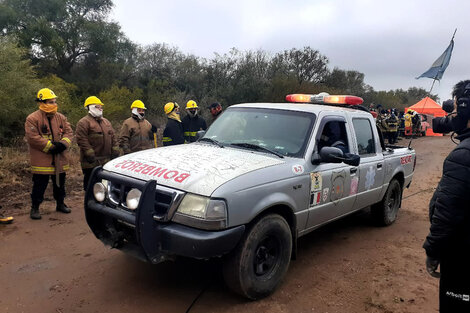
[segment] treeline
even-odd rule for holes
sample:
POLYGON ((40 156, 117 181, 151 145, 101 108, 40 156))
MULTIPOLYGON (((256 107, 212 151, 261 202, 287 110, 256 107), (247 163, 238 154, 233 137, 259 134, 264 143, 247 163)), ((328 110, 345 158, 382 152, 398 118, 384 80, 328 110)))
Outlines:
POLYGON ((134 99, 141 99, 147 104, 149 120, 161 126, 165 123, 163 105, 169 101, 175 101, 182 105, 189 99, 195 100, 202 108, 202 113, 207 116, 206 106, 215 101, 220 102, 223 107, 242 102, 282 102, 289 93, 317 93, 323 91, 331 93, 351 94, 363 97, 366 105, 380 104, 385 108, 395 107, 401 109, 418 101, 428 94, 426 90, 414 87, 404 90, 376 91, 364 82, 364 74, 354 70, 330 69, 328 58, 312 47, 294 48, 273 54, 263 50, 249 51, 240 51, 235 48, 224 54, 215 53, 213 58, 208 59, 185 53, 175 47, 165 44, 139 46, 125 36, 117 23, 108 20, 113 4, 111 0, 0 0, 0 94, 4 103, 0 106, 0 144, 5 144, 22 135, 25 116, 37 108, 34 98, 39 87, 50 87, 59 97, 59 110, 67 115, 73 125, 84 115, 83 102, 86 97, 96 94, 105 104, 105 115, 116 124, 129 116, 129 106, 134 99))

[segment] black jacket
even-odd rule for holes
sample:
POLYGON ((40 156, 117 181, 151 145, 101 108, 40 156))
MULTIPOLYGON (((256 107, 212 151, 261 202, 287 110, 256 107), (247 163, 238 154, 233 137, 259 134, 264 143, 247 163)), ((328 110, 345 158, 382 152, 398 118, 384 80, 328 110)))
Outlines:
POLYGON ((466 132, 456 137, 460 142, 458 146, 452 151, 444 161, 442 177, 432 198, 429 205, 429 212, 431 223, 430 232, 423 246, 428 256, 441 260, 444 258, 452 258, 465 253, 470 250, 470 128, 466 132))
POLYGON ((170 118, 169 118, 163 133, 163 146, 168 146, 172 145, 183 144, 184 143, 182 123, 170 118))
POLYGON ((196 135, 198 131, 207 129, 207 127, 206 123, 204 119, 198 115, 194 117, 189 117, 191 116, 187 115, 182 120, 184 135, 184 137, 187 142, 195 142, 196 140, 196 135))

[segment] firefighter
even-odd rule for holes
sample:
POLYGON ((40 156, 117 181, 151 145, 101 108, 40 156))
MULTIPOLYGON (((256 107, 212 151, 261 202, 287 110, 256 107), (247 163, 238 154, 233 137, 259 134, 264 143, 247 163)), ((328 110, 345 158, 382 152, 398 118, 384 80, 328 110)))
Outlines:
POLYGON ((392 109, 386 120, 386 122, 388 129, 388 140, 389 144, 395 144, 397 140, 398 130, 398 122, 399 122, 394 109, 392 109))
POLYGON ((384 139, 387 138, 388 138, 388 131, 386 123, 386 111, 382 109, 383 110, 379 111, 376 121, 376 124, 378 128, 382 133, 384 139))
POLYGON ((120 151, 114 129, 109 121, 103 117, 103 104, 100 99, 95 96, 91 96, 86 99, 83 106, 88 110, 88 114, 77 123, 76 130, 76 137, 78 145, 80 149, 80 158, 82 170, 84 175, 83 182, 83 188, 86 190, 91 173, 94 168, 99 165, 103 165, 111 159, 119 156, 120 151))
POLYGON ((145 118, 145 112, 146 108, 144 104, 141 100, 135 100, 130 107, 131 108, 132 116, 124 121, 119 134, 119 146, 123 151, 124 154, 148 149, 153 147, 153 133, 156 132, 156 127, 152 126, 145 118))
POLYGON ((175 102, 170 102, 164 105, 164 111, 168 118, 166 126, 163 133, 163 145, 166 146, 181 144, 185 142, 183 135, 183 126, 180 117, 179 105, 175 102))
POLYGON ((213 102, 209 107, 210 113, 211 111, 212 118, 212 122, 214 122, 222 112, 222 106, 217 102, 213 102))
POLYGON ((57 97, 51 89, 44 88, 38 91, 36 100, 39 104, 39 109, 31 114, 26 118, 25 129, 25 136, 29 146, 33 184, 31 196, 32 204, 30 215, 31 219, 41 219, 39 208, 44 199, 44 193, 47 187, 50 176, 53 183, 53 195, 56 202, 56 211, 64 213, 69 213, 72 211, 64 204, 65 194, 65 180, 66 176, 65 172, 69 169, 69 164, 67 150, 70 146, 73 138, 73 132, 71 127, 65 116, 57 112, 57 97))
POLYGON ((426 252, 426 271, 435 278, 440 276, 439 289, 439 308, 441 313, 465 313, 470 312, 470 273, 469 262, 466 254, 470 249, 470 212, 469 208, 470 164, 470 80, 458 82, 454 87, 452 94, 454 98, 455 114, 450 117, 452 129, 458 136, 454 137, 460 142, 444 161, 441 179, 429 204, 429 216, 431 224, 429 233, 423 246, 426 252), (440 275, 436 270, 440 265, 440 275))
POLYGON ((399 119, 398 136, 399 137, 404 137, 405 133, 405 120, 404 111, 400 111, 398 119, 399 119))
POLYGON ((408 109, 405 115, 404 116, 404 125, 405 137, 407 138, 411 136, 412 136, 412 111, 414 110, 408 109))
POLYGON ((186 142, 196 142, 196 135, 198 131, 204 130, 208 129, 205 121, 202 117, 198 115, 198 107, 196 102, 192 100, 189 100, 186 105, 187 115, 183 118, 182 122, 184 134, 184 138, 186 142))

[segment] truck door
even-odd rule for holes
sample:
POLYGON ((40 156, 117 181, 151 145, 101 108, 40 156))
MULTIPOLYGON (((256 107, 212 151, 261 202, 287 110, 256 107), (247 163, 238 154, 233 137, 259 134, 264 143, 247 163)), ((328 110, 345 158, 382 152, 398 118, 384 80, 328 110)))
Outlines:
MULTIPOLYGON (((321 163, 317 165, 308 162, 311 166, 309 169, 311 181, 309 214, 308 216, 307 229, 316 227, 351 211, 354 205, 355 199, 355 194, 351 194, 351 173, 356 174, 350 170, 354 167, 341 163, 321 163)), ((353 144, 352 137, 348 130, 347 122, 345 118, 341 116, 327 116, 322 118, 315 139, 314 155, 324 146, 335 146, 343 150, 343 152, 349 152, 353 144), (340 141, 340 145, 336 144, 340 141)))
POLYGON ((357 148, 357 154, 361 156, 358 172, 357 193, 357 197, 355 205, 355 210, 363 208, 378 202, 384 181, 384 160, 379 140, 373 131, 373 127, 377 127, 371 124, 371 119, 364 117, 353 117, 352 122, 356 140, 357 148))

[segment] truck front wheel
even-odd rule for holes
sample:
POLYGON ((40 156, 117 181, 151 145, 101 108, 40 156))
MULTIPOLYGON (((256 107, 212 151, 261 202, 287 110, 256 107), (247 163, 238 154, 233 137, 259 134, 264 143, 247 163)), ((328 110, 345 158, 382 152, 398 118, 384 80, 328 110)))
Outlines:
POLYGON ((402 191, 401 184, 396 179, 392 179, 385 194, 383 198, 380 202, 373 205, 371 209, 372 216, 376 223, 382 226, 386 226, 390 225, 395 222, 397 217, 398 211, 401 205, 402 195, 402 191))
POLYGON ((267 296, 273 292, 280 283, 288 268, 290 261, 292 249, 292 236, 289 225, 284 218, 276 214, 271 214, 265 216, 258 221, 246 232, 241 241, 234 251, 228 257, 224 264, 223 271, 225 281, 229 288, 241 295, 253 300, 259 299, 267 296))

